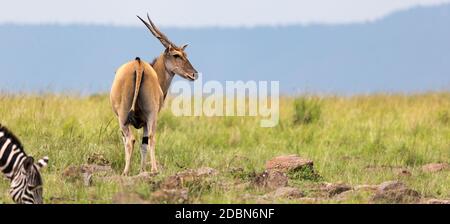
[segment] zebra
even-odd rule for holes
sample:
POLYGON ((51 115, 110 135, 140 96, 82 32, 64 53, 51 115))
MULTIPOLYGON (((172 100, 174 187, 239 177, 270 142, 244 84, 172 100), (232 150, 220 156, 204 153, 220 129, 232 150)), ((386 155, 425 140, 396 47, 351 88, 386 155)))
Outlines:
POLYGON ((9 193, 15 203, 22 204, 43 204, 43 183, 39 170, 48 165, 48 157, 45 157, 39 160, 36 164, 33 157, 27 156, 19 139, 10 131, 5 127, 0 124, 0 170, 11 182, 9 193))

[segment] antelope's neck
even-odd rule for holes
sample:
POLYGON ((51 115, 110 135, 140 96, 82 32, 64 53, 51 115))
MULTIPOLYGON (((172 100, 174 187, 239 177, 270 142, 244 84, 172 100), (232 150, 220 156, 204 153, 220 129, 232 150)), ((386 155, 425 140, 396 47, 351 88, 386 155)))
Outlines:
POLYGON ((164 95, 164 100, 166 96, 169 88, 171 84, 173 78, 173 74, 170 74, 169 70, 168 72, 165 66, 164 56, 163 54, 158 57, 153 65, 153 67, 157 74, 160 86, 162 90, 164 95))

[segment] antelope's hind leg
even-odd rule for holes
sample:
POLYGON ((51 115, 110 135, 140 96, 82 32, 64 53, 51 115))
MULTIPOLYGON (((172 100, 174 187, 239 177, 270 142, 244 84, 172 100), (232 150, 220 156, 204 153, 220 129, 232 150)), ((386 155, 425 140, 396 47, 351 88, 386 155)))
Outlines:
POLYGON ((145 169, 146 163, 146 158, 148 146, 149 137, 148 127, 146 123, 143 127, 143 134, 141 148, 141 163, 140 172, 142 173, 146 171, 146 167, 145 169))
POLYGON ((126 175, 125 176, 129 174, 131 159, 132 154, 134 146, 135 140, 132 132, 130 129, 129 125, 121 125, 123 140, 125 148, 125 167, 123 172, 122 175, 126 175))
POLYGON ((151 117, 147 123, 147 127, 149 132, 149 143, 148 148, 150 152, 151 166, 151 172, 156 174, 157 172, 158 174, 158 170, 155 152, 156 138, 156 127, 157 117, 157 113, 154 113, 151 117))

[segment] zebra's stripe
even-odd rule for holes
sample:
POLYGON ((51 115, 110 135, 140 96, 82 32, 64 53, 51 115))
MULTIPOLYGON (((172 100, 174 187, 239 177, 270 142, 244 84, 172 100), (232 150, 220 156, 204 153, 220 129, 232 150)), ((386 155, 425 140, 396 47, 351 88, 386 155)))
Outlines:
POLYGON ((24 153, 20 153, 17 158, 16 158, 11 170, 9 171, 11 172, 7 173, 5 172, 6 177, 10 179, 13 177, 15 170, 16 172, 17 167, 21 167, 20 166, 23 162, 23 161, 26 157, 24 153))
POLYGON ((2 158, 4 153, 6 149, 9 145, 11 142, 12 141, 8 138, 5 143, 0 150, 0 158, 2 158))
POLYGON ((20 149, 14 144, 13 143, 12 148, 7 159, 5 164, 4 165, 0 167, 0 170, 4 171, 9 164, 10 164, 13 157, 15 155, 19 152, 20 152, 20 149))
POLYGON ((17 202, 22 195, 23 191, 23 189, 25 186, 25 182, 24 178, 20 178, 17 184, 13 185, 10 193, 13 198, 13 200, 17 202))

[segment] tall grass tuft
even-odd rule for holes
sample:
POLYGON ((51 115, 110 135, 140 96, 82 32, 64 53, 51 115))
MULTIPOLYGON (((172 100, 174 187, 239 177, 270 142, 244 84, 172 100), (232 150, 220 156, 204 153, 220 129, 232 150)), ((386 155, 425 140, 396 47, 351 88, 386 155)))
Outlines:
POLYGON ((321 102, 319 98, 305 97, 301 97, 294 100, 294 114, 293 121, 294 125, 298 125, 314 123, 320 119, 322 108, 321 102))
POLYGON ((439 110, 437 121, 438 119, 438 122, 442 123, 440 124, 446 125, 450 124, 450 112, 446 110, 442 110, 440 111, 439 110))

